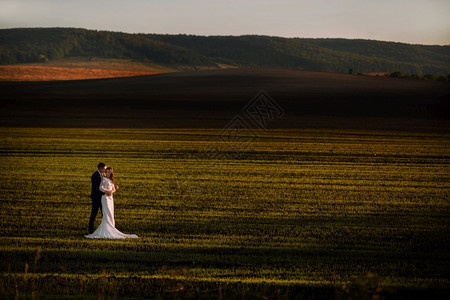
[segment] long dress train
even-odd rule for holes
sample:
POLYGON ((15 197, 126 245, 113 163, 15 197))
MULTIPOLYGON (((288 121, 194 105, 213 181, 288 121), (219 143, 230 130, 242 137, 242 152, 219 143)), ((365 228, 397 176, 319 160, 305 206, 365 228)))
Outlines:
MULTIPOLYGON (((102 209, 102 220, 98 228, 91 234, 85 236, 86 238, 105 239, 115 239, 134 238, 138 238, 138 236, 134 234, 125 234, 121 232, 115 228, 114 209, 114 203, 112 193, 109 197, 106 194, 101 197, 102 209)), ((112 181, 105 177, 103 177, 100 186, 100 190, 103 192, 115 192, 115 187, 112 181)))

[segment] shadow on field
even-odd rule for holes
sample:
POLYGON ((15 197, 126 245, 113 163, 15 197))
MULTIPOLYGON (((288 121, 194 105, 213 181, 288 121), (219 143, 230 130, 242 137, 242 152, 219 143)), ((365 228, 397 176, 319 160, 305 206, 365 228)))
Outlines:
POLYGON ((427 81, 281 69, 230 69, 193 72, 185 72, 111 79, 46 82, 0 82, 1 100, 0 126, 82 127, 127 128, 222 128, 261 90, 265 90, 286 112, 285 117, 270 124, 272 128, 320 128, 410 130, 434 130, 447 127, 449 119, 449 84, 427 81))
POLYGON ((0 287, 0 296, 8 298, 40 298, 41 295, 45 295, 45 299, 105 299, 202 299, 444 299, 449 291, 445 289, 438 290, 404 289, 385 289, 379 285, 378 278, 374 273, 361 278, 355 278, 351 283, 337 287, 316 287, 296 285, 280 285, 263 282, 259 283, 248 283, 238 282, 234 283, 198 281, 186 279, 171 279, 145 278, 138 276, 120 277, 103 273, 97 276, 86 276, 82 275, 68 276, 55 274, 51 275, 31 276, 27 274, 12 276, 0 276, 2 283, 0 287))

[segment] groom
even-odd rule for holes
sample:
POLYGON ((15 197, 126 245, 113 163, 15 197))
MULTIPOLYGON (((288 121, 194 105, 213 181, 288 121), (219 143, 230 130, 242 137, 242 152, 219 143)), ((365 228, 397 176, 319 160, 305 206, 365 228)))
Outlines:
POLYGON ((91 183, 92 185, 90 198, 92 199, 92 207, 91 214, 89 222, 89 234, 93 233, 94 231, 94 222, 98 212, 98 208, 102 209, 101 204, 101 198, 105 193, 101 191, 100 190, 101 179, 103 175, 103 174, 106 170, 106 165, 103 163, 99 163, 98 166, 98 170, 93 173, 91 177, 91 183))

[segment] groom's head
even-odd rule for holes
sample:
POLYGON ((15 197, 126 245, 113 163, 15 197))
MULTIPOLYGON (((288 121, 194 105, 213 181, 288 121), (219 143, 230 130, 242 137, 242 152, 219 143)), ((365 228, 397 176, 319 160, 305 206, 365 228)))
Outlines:
POLYGON ((102 173, 104 173, 106 170, 106 165, 103 163, 99 163, 98 166, 98 171, 102 173))

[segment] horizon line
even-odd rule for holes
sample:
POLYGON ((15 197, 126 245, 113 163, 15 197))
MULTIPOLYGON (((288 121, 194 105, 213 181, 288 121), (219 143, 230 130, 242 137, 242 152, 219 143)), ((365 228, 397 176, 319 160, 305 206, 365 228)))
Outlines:
POLYGON ((145 32, 131 32, 115 30, 99 29, 93 29, 81 27, 52 26, 44 27, 8 27, 6 28, 0 27, 0 30, 28 29, 77 29, 94 31, 120 33, 136 35, 144 34, 153 35, 184 35, 188 36, 209 37, 232 37, 253 36, 276 37, 280 38, 293 39, 314 39, 347 40, 357 40, 372 41, 392 43, 405 44, 411 45, 430 46, 438 46, 445 47, 450 46, 450 44, 424 44, 407 42, 387 40, 382 40, 367 38, 359 38, 337 37, 308 37, 290 36, 274 35, 262 34, 250 33, 237 35, 229 34, 215 34, 207 35, 188 33, 167 33, 145 32))

